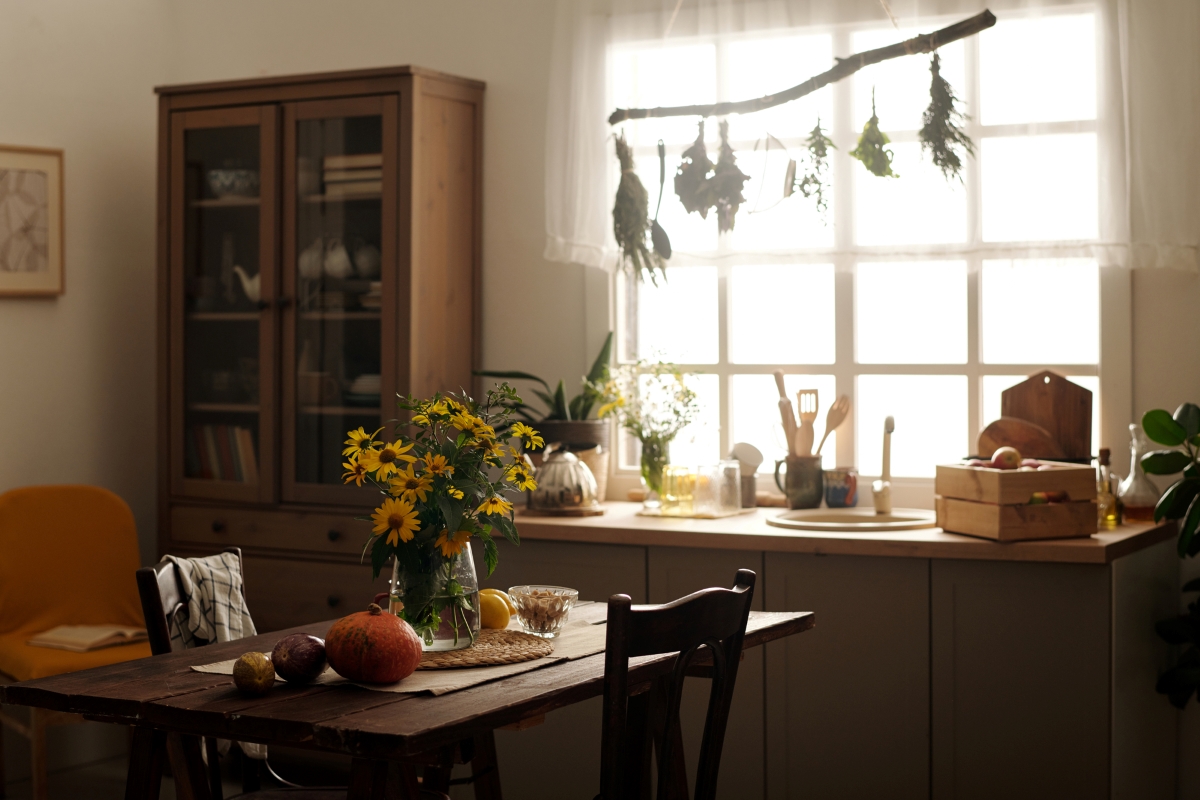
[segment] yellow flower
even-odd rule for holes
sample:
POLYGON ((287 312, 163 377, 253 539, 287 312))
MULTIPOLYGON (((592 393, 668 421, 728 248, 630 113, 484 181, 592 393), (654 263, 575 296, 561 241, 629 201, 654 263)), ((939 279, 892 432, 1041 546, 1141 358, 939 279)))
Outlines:
POLYGON ((605 404, 600 407, 598 411, 598 418, 603 418, 614 412, 616 408, 624 407, 625 403, 625 398, 622 396, 618 396, 616 400, 605 404))
POLYGON ((354 456, 362 452, 378 447, 382 443, 375 441, 375 437, 384 429, 382 427, 370 434, 366 433, 364 428, 360 426, 357 430, 348 431, 349 438, 345 441, 346 447, 343 451, 343 456, 354 456))
POLYGON ((425 474, 415 475, 413 464, 409 464, 405 470, 398 470, 397 474, 390 482, 389 486, 392 494, 397 495, 408 502, 415 504, 418 500, 425 501, 428 493, 432 488, 432 479, 425 474))
POLYGON ((481 439, 478 444, 479 449, 483 451, 486 459, 501 459, 503 456, 503 449, 499 442, 493 439, 481 439))
POLYGON ((415 509, 409 502, 388 497, 377 510, 372 514, 374 535, 381 535, 386 532, 388 544, 395 546, 400 542, 409 542, 417 531, 421 530, 415 509))
POLYGON ((477 423, 483 422, 464 410, 456 412, 450 419, 450 422, 456 429, 473 433, 475 427, 477 423))
POLYGON ((425 466, 424 470, 428 475, 435 476, 448 477, 454 474, 454 467, 448 463, 445 456, 430 451, 424 456, 425 466))
POLYGON ((443 529, 435 542, 435 546, 441 549, 443 556, 449 558, 458 555, 466 548, 467 542, 472 532, 463 530, 450 535, 447 529, 443 529))
POLYGON ((411 463, 416 461, 416 457, 406 454, 413 447, 412 443, 402 446, 399 441, 388 444, 384 444, 377 450, 365 450, 358 458, 368 472, 376 472, 379 480, 386 480, 399 469, 397 462, 402 461, 411 463))
POLYGON ((357 456, 352 456, 343 465, 347 472, 343 475, 344 482, 348 484, 352 482, 361 487, 367 476, 367 472, 363 465, 359 463, 357 456))
POLYGON ((431 417, 438 416, 446 416, 449 412, 445 399, 436 402, 423 404, 419 412, 415 414, 412 420, 414 424, 425 426, 431 425, 434 421, 431 417))
POLYGON ((447 494, 452 497, 459 500, 463 499, 464 495, 462 491, 450 485, 447 489, 447 494))
POLYGON ((510 466, 506 473, 506 478, 522 491, 531 491, 537 488, 537 483, 523 463, 518 463, 510 466))
POLYGON ((497 496, 491 496, 484 501, 476 510, 476 512, 490 515, 493 514, 506 514, 513 508, 511 503, 497 496))
POLYGON ((543 447, 545 443, 543 437, 535 430, 523 423, 517 422, 512 425, 511 431, 512 435, 522 438, 525 442, 527 448, 532 450, 543 447))

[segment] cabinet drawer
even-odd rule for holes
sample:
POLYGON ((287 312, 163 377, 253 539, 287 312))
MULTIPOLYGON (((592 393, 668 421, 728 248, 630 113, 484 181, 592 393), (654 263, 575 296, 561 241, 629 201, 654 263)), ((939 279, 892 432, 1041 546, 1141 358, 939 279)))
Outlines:
POLYGON ((384 570, 373 583, 369 565, 327 563, 255 556, 245 556, 243 566, 247 603, 259 632, 267 632, 344 616, 355 611, 365 610, 377 592, 387 591, 390 570, 384 570))
POLYGON ((249 548, 269 548, 359 557, 370 532, 368 523, 354 520, 348 511, 345 515, 284 511, 268 511, 230 508, 177 506, 171 510, 171 540, 186 545, 202 545, 216 550, 230 546, 249 548))

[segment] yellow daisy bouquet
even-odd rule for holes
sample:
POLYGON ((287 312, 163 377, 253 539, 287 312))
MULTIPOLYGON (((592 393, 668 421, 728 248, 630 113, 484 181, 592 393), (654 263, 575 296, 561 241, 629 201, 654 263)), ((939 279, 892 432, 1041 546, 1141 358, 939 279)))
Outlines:
POLYGON ((477 598, 454 577, 456 564, 473 538, 482 542, 488 576, 498 564, 497 534, 519 545, 510 495, 537 488, 525 451, 544 446, 543 438, 527 424, 512 421, 512 406, 521 400, 507 383, 490 390, 482 405, 465 394, 439 393, 424 401, 402 396, 397 404, 409 419, 396 425, 394 442, 380 437, 384 427, 370 434, 361 428, 347 432, 344 482, 378 487, 384 498, 370 517, 361 518, 373 522, 373 531, 363 550, 364 560, 369 550, 374 578, 392 557, 396 574, 404 579, 393 581, 392 606, 430 644, 443 621, 451 623, 457 640, 459 624, 472 631, 467 614, 478 615, 477 598))

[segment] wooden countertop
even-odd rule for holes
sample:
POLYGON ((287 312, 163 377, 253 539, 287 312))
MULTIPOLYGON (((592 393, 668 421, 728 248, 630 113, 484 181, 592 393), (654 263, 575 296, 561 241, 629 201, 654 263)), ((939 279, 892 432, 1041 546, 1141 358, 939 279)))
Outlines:
POLYGON ((752 513, 716 520, 688 519, 637 516, 640 503, 608 502, 605 515, 593 517, 547 517, 517 514, 517 529, 522 539, 633 545, 687 547, 820 554, 1038 562, 1104 564, 1176 536, 1175 523, 1132 523, 1085 538, 1000 543, 985 539, 944 532, 938 528, 898 532, 831 533, 802 531, 768 526, 766 517, 786 512, 779 508, 758 508, 752 513))

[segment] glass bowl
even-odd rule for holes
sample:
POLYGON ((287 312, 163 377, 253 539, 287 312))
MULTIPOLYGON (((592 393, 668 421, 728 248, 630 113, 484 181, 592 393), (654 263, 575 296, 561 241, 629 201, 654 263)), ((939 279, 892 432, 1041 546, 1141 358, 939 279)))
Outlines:
POLYGON ((516 609, 516 616, 524 631, 543 638, 553 638, 557 637, 566 621, 570 611, 578 599, 578 590, 563 587, 546 585, 523 585, 509 588, 509 595, 516 609))

